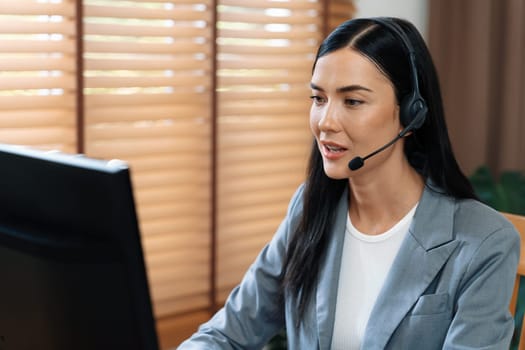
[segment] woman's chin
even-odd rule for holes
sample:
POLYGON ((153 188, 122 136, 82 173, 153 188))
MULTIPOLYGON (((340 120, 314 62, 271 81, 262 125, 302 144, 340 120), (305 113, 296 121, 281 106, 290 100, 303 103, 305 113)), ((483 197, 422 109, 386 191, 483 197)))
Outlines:
POLYGON ((331 179, 336 180, 346 179, 350 176, 349 171, 350 171, 348 167, 339 166, 335 167, 331 165, 327 166, 325 163, 324 169, 325 175, 331 179))

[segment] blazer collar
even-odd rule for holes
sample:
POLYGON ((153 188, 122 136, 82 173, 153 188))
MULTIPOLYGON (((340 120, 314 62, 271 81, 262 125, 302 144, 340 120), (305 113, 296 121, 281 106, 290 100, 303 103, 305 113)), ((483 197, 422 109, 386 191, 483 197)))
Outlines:
MULTIPOLYGON (((442 195, 432 183, 428 182, 419 203, 409 232, 406 236, 395 259, 370 316, 362 345, 362 349, 384 349, 394 331, 417 300, 423 293, 457 246, 453 233, 453 219, 455 207, 454 199, 442 195), (405 285, 412 285, 408 290, 405 285)), ((316 308, 318 331, 319 349, 330 349, 334 323, 339 275, 348 209, 347 191, 345 191, 339 203, 331 239, 328 245, 324 264, 321 266, 319 281, 316 294, 316 308)))

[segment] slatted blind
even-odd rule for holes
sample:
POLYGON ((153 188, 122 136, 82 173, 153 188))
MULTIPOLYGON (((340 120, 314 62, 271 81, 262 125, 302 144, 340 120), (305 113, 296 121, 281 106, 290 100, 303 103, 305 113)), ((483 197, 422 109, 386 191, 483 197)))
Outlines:
MULTIPOLYGON (((271 238, 285 214, 288 201, 298 185, 303 181, 311 138, 309 127, 309 84, 312 65, 316 50, 323 35, 323 2, 307 0, 287 1, 258 0, 222 0, 218 9, 218 96, 219 105, 218 126, 218 195, 217 264, 216 303, 221 304, 231 290, 240 280, 257 253, 271 238)), ((352 2, 340 0, 330 13, 335 13, 329 23, 341 22, 340 17, 350 18, 353 12, 352 2)))
POLYGON ((353 15, 351 0, 330 0, 330 6, 319 0, 181 0, 168 2, 157 0, 83 0, 80 14, 76 0, 17 0, 0 2, 0 141, 74 153, 81 147, 88 156, 108 159, 117 158, 130 162, 155 313, 157 317, 180 314, 222 303, 261 248, 271 237, 284 215, 289 198, 303 178, 311 138, 308 123, 310 70, 323 28, 330 28, 353 15), (82 125, 77 125, 77 77, 83 77, 82 125), (216 224, 216 255, 211 254, 212 225, 216 224), (216 188, 213 183, 212 154, 216 151, 216 188), (77 29, 80 20, 84 36, 80 39, 77 29), (209 283, 214 272, 216 286, 209 283), (77 139, 78 130, 82 130, 83 138, 77 139), (83 47, 81 58, 76 47, 83 47), (215 129, 218 144, 213 144, 215 129), (211 201, 216 190, 216 203, 211 201))
POLYGON ((185 0, 172 3, 161 1, 118 1, 84 0, 84 29, 86 154, 96 157, 124 159, 131 164, 153 301, 157 317, 209 306, 210 254, 210 218, 211 86, 210 1, 185 0))
POLYGON ((330 0, 328 3, 327 29, 328 32, 330 32, 343 22, 353 17, 356 11, 356 8, 352 0, 330 0))
POLYGON ((40 1, 28 0, 0 1, 0 142, 21 144, 49 149, 57 149, 68 152, 75 152, 76 148, 76 98, 76 57, 76 53, 75 1, 40 1))

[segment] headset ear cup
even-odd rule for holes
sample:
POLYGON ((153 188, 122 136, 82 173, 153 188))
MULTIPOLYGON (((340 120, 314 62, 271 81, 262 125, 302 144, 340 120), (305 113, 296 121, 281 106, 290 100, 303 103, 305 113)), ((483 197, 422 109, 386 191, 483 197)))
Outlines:
POLYGON ((400 120, 403 127, 410 127, 410 131, 419 129, 424 123, 428 109, 425 100, 420 97, 418 93, 413 93, 406 96, 403 100, 400 106, 400 120))

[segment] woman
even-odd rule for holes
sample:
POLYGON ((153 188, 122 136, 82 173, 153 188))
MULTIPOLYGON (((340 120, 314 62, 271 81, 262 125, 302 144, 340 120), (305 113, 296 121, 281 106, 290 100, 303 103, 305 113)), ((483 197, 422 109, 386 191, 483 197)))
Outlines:
POLYGON ((312 99, 310 124, 314 137, 307 178, 291 200, 287 215, 271 242, 265 247, 220 311, 179 349, 260 349, 277 331, 286 328, 289 349, 507 349, 513 332, 513 321, 508 309, 519 253, 519 234, 500 214, 477 201, 469 181, 459 168, 452 152, 447 132, 437 76, 429 53, 418 31, 408 22, 392 18, 347 20, 328 36, 319 48, 311 79, 312 99))

